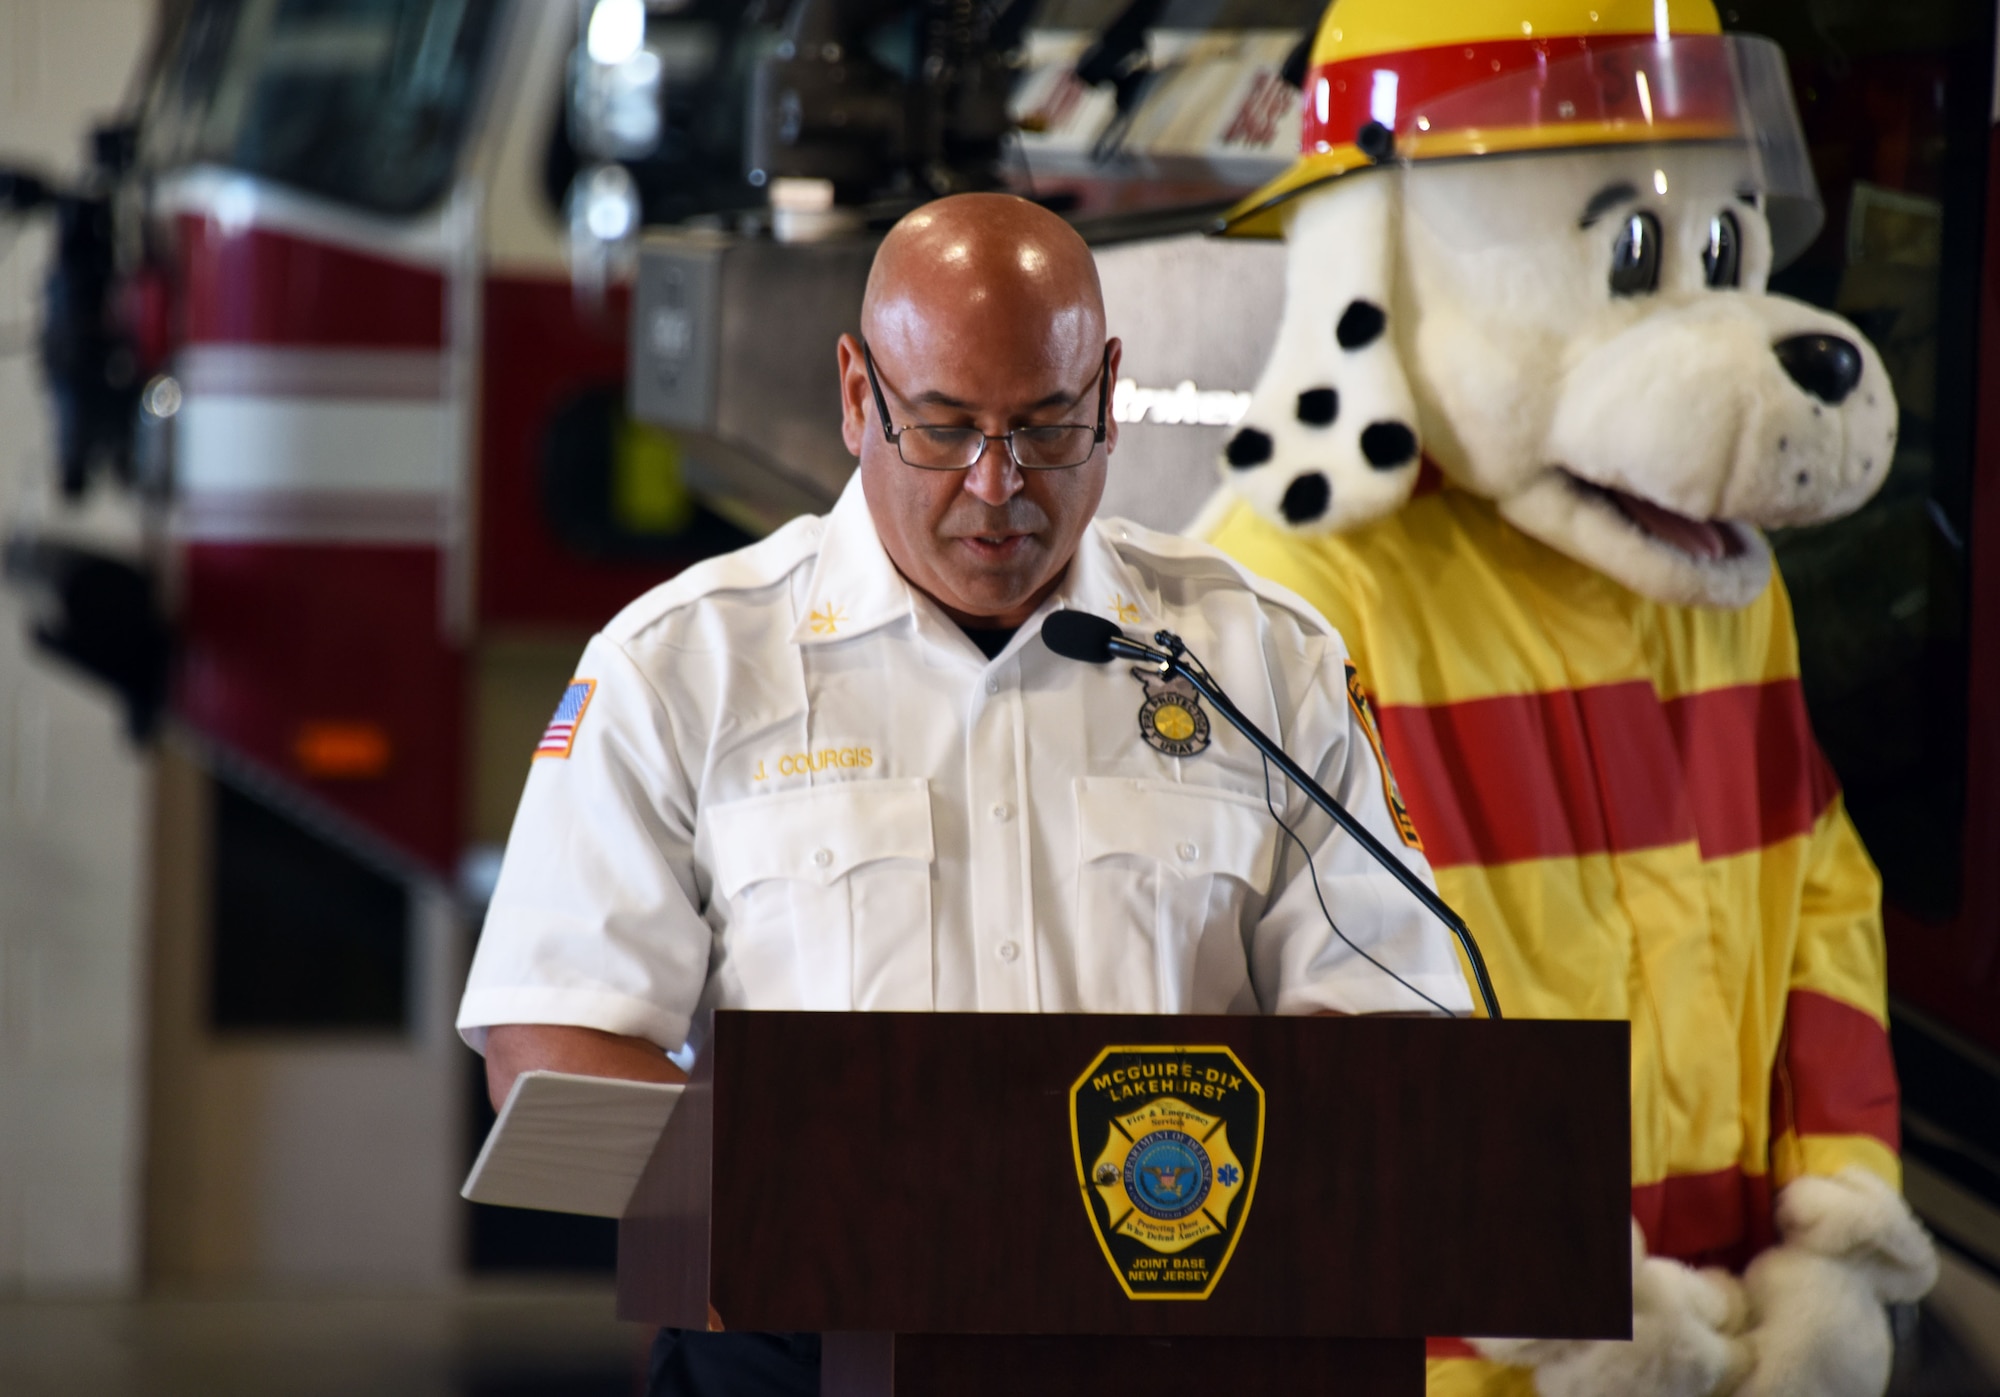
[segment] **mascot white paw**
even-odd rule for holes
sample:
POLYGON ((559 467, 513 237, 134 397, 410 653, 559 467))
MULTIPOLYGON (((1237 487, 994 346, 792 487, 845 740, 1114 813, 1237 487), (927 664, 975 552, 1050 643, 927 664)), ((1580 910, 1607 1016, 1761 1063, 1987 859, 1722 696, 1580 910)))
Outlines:
POLYGON ((1541 1397, 1699 1397, 1730 1392, 1750 1369, 1751 1354, 1739 1334, 1746 1317, 1746 1299, 1737 1281, 1723 1270, 1697 1270, 1666 1258, 1648 1257, 1642 1231, 1633 1223, 1633 1337, 1630 1341, 1477 1339, 1471 1343, 1487 1359, 1533 1370, 1536 1389, 1541 1397))
POLYGON ((1783 1243, 1758 1256, 1743 1278, 1751 1325, 1745 1337, 1753 1363, 1737 1397, 1877 1397, 1887 1388, 1893 1347, 1885 1305, 1918 1300, 1936 1281, 1938 1263, 1933 1246, 1899 1194, 1871 1173, 1851 1167, 1832 1177, 1804 1177, 1787 1186, 1779 1196, 1776 1215, 1783 1243))

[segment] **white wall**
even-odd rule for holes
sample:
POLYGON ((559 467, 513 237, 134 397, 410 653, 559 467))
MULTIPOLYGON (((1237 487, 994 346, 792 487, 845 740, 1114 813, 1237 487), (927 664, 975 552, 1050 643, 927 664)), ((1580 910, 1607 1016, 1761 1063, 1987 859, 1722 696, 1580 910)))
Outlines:
MULTIPOLYGON (((151 764, 123 739, 119 710, 102 690, 45 663, 30 651, 22 599, 0 592, 0 1294, 131 1290, 139 1278, 146 855, 151 764)), ((88 122, 118 109, 152 22, 153 6, 143 0, 0 0, 0 160, 67 174, 78 169, 88 122)), ((48 239, 33 223, 16 242, 0 230, 0 528, 58 528, 117 547, 130 546, 137 529, 120 502, 104 498, 73 518, 51 500, 49 422, 32 350, 48 239)))

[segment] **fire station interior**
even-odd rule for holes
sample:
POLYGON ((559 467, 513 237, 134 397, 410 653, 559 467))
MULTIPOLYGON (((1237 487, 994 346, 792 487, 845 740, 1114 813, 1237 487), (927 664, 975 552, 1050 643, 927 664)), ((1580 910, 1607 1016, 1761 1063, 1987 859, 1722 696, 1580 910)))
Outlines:
MULTIPOLYGON (((1123 435, 1103 509, 1173 532, 1193 522, 1271 346, 1285 285, 1282 244, 1212 236, 1219 214, 1291 165, 1316 0, 0 0, 0 1393, 626 1394, 642 1391, 647 1332, 613 1317, 614 1221, 466 1203, 458 1190, 495 1117, 453 1017, 532 751, 585 640, 627 601, 687 566, 831 505, 852 469, 834 413, 833 337, 853 325, 874 244, 897 217, 938 194, 1003 188, 1046 203, 1092 243, 1126 359, 1112 401, 1123 435)), ((1772 537, 1794 605, 1810 719, 1883 882, 1905 1192, 1943 1256, 1932 1295, 1895 1311, 1894 1393, 2000 1393, 2000 399, 2000 108, 1994 0, 1722 0, 1723 25, 1782 45, 1825 221, 1771 289, 1847 317, 1878 348, 1901 410, 1887 485, 1849 518, 1772 537)))

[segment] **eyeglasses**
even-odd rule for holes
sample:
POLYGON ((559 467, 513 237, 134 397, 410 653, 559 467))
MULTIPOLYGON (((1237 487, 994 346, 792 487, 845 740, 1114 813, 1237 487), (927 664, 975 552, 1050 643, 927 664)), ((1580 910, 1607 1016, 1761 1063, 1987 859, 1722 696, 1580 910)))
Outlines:
POLYGON ((865 339, 860 339, 865 365, 884 435, 905 463, 920 470, 965 471, 979 462, 989 441, 1003 440, 1014 464, 1024 470, 1072 469, 1088 461, 1105 438, 1108 396, 1109 344, 1105 346, 1099 377, 1099 395, 1095 427, 1076 424, 1017 427, 1003 434, 987 435, 975 428, 914 425, 901 428, 890 427, 889 410, 865 339))

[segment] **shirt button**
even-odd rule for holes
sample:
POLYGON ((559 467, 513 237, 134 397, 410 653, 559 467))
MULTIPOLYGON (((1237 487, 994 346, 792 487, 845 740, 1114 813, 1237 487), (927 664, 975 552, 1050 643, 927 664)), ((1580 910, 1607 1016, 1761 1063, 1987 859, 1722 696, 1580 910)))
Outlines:
POLYGON ((1012 963, 1017 959, 1020 953, 1019 947, 1014 941, 1006 941, 999 944, 997 948, 997 954, 1002 961, 1012 963))
POLYGON ((1000 686, 996 679, 988 679, 986 683, 986 689, 989 694, 998 694, 1000 686))
POLYGON ((1178 845, 1176 853, 1182 862, 1193 862, 1199 857, 1199 847, 1194 842, 1183 842, 1178 845))
POLYGON ((1012 814, 1012 807, 1004 801, 993 805, 990 810, 991 818, 997 822, 1004 822, 1010 819, 1012 814))
POLYGON ((829 866, 832 860, 832 854, 830 850, 825 848, 821 848, 814 851, 811 857, 813 863, 817 866, 823 868, 829 866))

